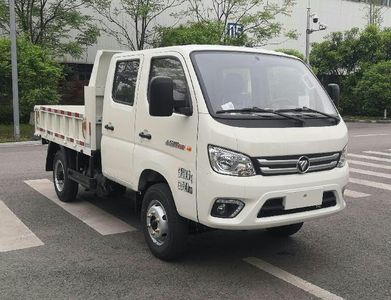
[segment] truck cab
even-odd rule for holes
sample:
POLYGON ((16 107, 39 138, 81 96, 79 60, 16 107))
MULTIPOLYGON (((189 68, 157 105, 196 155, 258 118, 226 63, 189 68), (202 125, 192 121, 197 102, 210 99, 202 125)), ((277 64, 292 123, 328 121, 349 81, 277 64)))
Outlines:
MULTIPOLYGON (((85 88, 85 106, 80 107, 78 122, 68 110, 77 111, 76 107, 56 106, 36 106, 36 134, 49 144, 46 170, 52 171, 56 192, 63 201, 74 200, 79 185, 94 189, 117 190, 119 186, 137 191, 141 205, 141 220, 146 241, 153 254, 162 259, 174 258, 184 251, 189 228, 196 224, 209 228, 232 230, 268 229, 272 234, 291 235, 300 229, 303 222, 337 213, 345 207, 343 192, 348 182, 348 166, 346 161, 347 129, 331 98, 308 67, 297 58, 271 51, 239 47, 193 45, 128 52, 100 51, 97 56, 89 86, 85 88), (63 182, 63 192, 59 188, 58 182, 63 182)), ((334 101, 338 101, 339 87, 331 84, 330 93, 334 101)))

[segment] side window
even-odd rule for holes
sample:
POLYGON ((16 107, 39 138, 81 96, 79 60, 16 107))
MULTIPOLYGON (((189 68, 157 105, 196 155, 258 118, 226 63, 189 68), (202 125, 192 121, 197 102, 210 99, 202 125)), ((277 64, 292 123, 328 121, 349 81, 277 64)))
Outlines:
POLYGON ((139 67, 140 63, 139 60, 132 60, 130 61, 121 61, 117 63, 113 84, 112 97, 115 102, 117 102, 133 106, 134 102, 135 95, 136 85, 138 74, 139 67))
POLYGON ((186 107, 190 107, 190 99, 188 87, 184 71, 181 63, 178 59, 171 57, 165 57, 163 58, 153 58, 151 62, 151 66, 149 82, 154 78, 160 76, 170 77, 174 83, 174 89, 173 94, 175 103, 174 105, 176 113, 181 108, 186 107))

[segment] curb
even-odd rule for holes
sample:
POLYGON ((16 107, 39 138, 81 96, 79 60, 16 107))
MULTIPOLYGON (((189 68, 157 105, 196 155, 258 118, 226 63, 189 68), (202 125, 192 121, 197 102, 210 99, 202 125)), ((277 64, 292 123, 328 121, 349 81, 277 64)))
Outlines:
POLYGON ((350 119, 348 118, 343 120, 348 123, 375 123, 386 124, 390 124, 391 122, 391 120, 366 120, 354 119, 350 119))
POLYGON ((0 148, 3 147, 23 146, 33 146, 42 145, 42 142, 40 141, 27 141, 23 142, 14 142, 0 143, 0 148))

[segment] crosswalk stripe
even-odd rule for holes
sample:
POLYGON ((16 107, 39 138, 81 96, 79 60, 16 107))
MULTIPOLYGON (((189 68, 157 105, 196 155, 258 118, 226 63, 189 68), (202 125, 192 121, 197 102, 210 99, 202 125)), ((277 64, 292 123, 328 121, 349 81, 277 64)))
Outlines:
POLYGON ((370 194, 363 193, 351 190, 345 190, 344 195, 351 198, 362 198, 370 196, 370 194))
POLYGON ((354 178, 350 178, 349 180, 352 184, 353 183, 370 187, 391 191, 391 185, 389 184, 388 184, 377 182, 366 180, 354 178))
POLYGON ((7 207, 3 201, 0 201, 0 252, 6 252, 10 251, 23 249, 45 245, 17 216, 7 207))
POLYGON ((391 166, 387 165, 371 163, 362 161, 352 160, 349 159, 348 162, 350 164, 354 164, 364 166, 377 168, 391 170, 391 166))
POLYGON ((390 156, 391 156, 391 153, 382 152, 376 151, 364 151, 364 153, 377 155, 390 156))
POLYGON ((371 171, 367 170, 358 169, 354 168, 350 168, 350 172, 355 173, 357 173, 367 175, 379 177, 391 179, 391 174, 384 173, 371 171))
POLYGON ((378 161, 384 162, 391 163, 391 159, 382 158, 370 156, 365 155, 353 154, 348 154, 349 157, 359 158, 378 161))
POLYGON ((381 134, 370 134, 356 135, 352 137, 370 137, 383 136, 387 136, 391 134, 383 133, 379 133, 381 134))
POLYGON ((107 235, 128 232, 137 230, 137 229, 90 203, 85 201, 81 202, 67 203, 61 202, 58 198, 54 189, 53 184, 50 180, 44 179, 38 180, 29 180, 24 182, 37 191, 72 215, 77 218, 102 235, 107 235))
POLYGON ((260 259, 253 257, 250 257, 242 259, 249 264, 282 280, 305 291, 306 292, 320 299, 329 300, 344 300, 337 295, 332 293, 303 279, 288 272, 266 262, 260 259))

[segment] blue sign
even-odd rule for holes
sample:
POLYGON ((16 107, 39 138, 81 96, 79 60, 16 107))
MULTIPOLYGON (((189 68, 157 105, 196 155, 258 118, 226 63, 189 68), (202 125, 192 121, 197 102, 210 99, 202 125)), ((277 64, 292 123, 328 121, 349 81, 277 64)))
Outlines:
POLYGON ((233 38, 237 37, 243 33, 244 27, 243 25, 236 23, 228 23, 228 28, 227 35, 232 38, 233 38))

